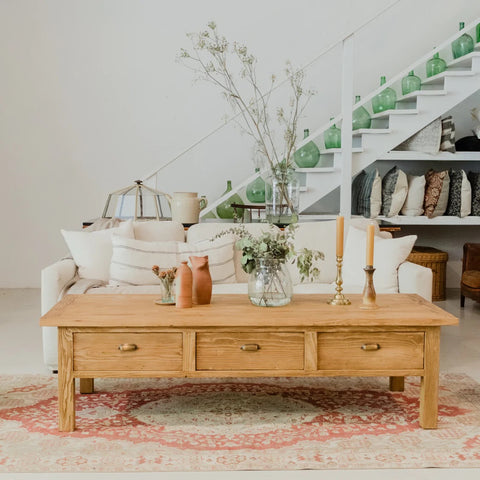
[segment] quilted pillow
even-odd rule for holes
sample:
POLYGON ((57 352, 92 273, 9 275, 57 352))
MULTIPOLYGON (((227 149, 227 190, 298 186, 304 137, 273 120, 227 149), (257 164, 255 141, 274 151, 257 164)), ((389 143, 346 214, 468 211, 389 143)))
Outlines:
POLYGON ((480 172, 474 172, 470 171, 468 174, 468 178, 471 184, 472 192, 472 201, 471 214, 474 216, 480 216, 480 172))
POLYGON ((367 218, 375 218, 380 214, 382 199, 382 182, 377 169, 375 169, 368 173, 364 171, 360 172, 352 184, 352 214, 362 215, 367 218))
POLYGON ((398 215, 405 201, 408 190, 408 183, 406 174, 395 166, 386 173, 382 181, 382 214, 388 217, 398 215))
POLYGON ((464 170, 449 169, 450 187, 447 208, 445 215, 463 217, 467 216, 471 213, 472 197, 471 185, 464 170))
POLYGON ((426 181, 424 175, 419 176, 407 175, 408 190, 404 204, 401 210, 401 215, 412 216, 418 216, 424 214, 423 203, 424 205, 425 189, 426 181))
POLYGON ((450 181, 448 171, 443 171, 437 172, 431 169, 425 174, 426 182, 426 187, 424 201, 424 207, 425 215, 429 218, 443 215, 445 212, 447 207, 449 191, 449 185, 450 181))

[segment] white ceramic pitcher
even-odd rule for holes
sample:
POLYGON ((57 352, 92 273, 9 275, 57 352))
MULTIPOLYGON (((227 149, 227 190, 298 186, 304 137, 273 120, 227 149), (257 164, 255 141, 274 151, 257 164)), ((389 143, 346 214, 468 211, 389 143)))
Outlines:
POLYGON ((172 220, 187 224, 191 224, 198 223, 199 219, 200 210, 206 207, 208 203, 205 197, 198 198, 198 192, 174 192, 172 196, 165 194, 170 204, 172 215, 172 220))

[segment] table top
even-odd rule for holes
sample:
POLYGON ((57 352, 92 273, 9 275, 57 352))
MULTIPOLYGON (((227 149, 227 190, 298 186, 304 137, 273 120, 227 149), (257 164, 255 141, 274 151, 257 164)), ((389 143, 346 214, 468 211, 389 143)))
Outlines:
POLYGON ((362 296, 358 294, 346 295, 353 304, 346 306, 334 306, 326 303, 333 295, 311 294, 296 294, 289 305, 281 307, 258 307, 251 304, 247 296, 238 294, 224 295, 213 295, 211 304, 184 309, 177 308, 173 305, 156 305, 158 295, 136 294, 84 294, 80 295, 67 295, 40 319, 40 326, 81 327, 203 327, 275 327, 370 326, 438 326, 458 324, 459 319, 415 294, 378 294, 376 301, 378 308, 373 310, 364 310, 360 308, 362 304, 362 296))

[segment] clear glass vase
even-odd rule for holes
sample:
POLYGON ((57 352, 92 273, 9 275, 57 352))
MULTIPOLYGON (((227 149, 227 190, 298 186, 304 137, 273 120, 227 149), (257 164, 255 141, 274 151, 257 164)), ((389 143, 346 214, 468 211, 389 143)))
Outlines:
POLYGON ((161 279, 162 296, 159 303, 171 305, 169 304, 175 304, 175 280, 161 279))
POLYGON ((265 204, 266 218, 267 222, 273 223, 281 226, 298 222, 300 184, 293 169, 280 167, 273 171, 266 189, 266 199, 265 204))
POLYGON ((255 268, 250 275, 248 285, 248 295, 250 300, 253 305, 267 307, 275 307, 287 305, 291 300, 293 292, 292 281, 284 261, 279 259, 267 258, 255 260, 255 268))

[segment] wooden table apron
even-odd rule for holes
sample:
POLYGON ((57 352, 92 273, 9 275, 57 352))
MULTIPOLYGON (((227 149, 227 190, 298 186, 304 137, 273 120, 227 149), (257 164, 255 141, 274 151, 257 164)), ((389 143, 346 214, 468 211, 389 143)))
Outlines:
POLYGON ((290 305, 277 308, 253 307, 244 295, 215 295, 211 304, 187 309, 154 305, 155 295, 68 295, 40 319, 41 326, 58 326, 59 378, 59 430, 72 432, 75 428, 75 379, 80 377, 80 393, 93 393, 93 378, 110 377, 203 377, 326 376, 390 376, 390 390, 403 391, 404 376, 421 376, 419 421, 422 428, 437 428, 440 331, 441 326, 458 324, 458 319, 416 295, 377 295, 378 310, 361 310, 361 295, 350 295, 351 306, 327 306, 328 295, 296 295, 290 305))

